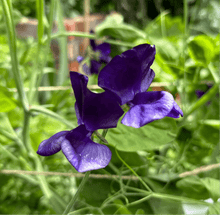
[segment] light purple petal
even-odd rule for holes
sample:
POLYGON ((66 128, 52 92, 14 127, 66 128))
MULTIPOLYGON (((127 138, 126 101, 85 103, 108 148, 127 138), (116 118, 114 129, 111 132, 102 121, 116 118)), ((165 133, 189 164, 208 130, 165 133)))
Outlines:
POLYGON ((77 56, 77 62, 80 63, 84 60, 84 57, 80 56, 77 56))
POLYGON ((183 116, 183 112, 182 111, 175 101, 174 100, 174 104, 173 107, 171 111, 167 116, 170 117, 175 118, 179 118, 181 114, 182 118, 183 116))
POLYGON ((148 44, 143 44, 138 46, 137 46, 132 49, 128 50, 120 55, 118 55, 111 60, 101 71, 99 75, 98 81, 98 85, 102 88, 110 91, 116 95, 121 105, 133 100, 134 96, 138 93, 145 91, 149 86, 154 76, 154 72, 149 68, 152 64, 155 57, 155 47, 148 44))
POLYGON ((169 93, 165 91, 156 91, 154 92, 145 92, 137 94, 132 102, 134 105, 125 115, 122 120, 122 124, 133 127, 138 128, 143 126, 155 120, 161 119, 168 115, 171 111, 172 110, 174 105, 174 101, 173 96, 169 93))
POLYGON ((86 75, 91 75, 91 73, 90 69, 86 63, 85 64, 84 63, 82 67, 84 72, 86 75))
POLYGON ((75 168, 78 172, 84 172, 98 169, 103 168, 107 166, 111 159, 111 152, 109 148, 107 146, 95 143, 88 136, 89 132, 86 130, 85 126, 81 125, 69 133, 66 140, 62 142, 61 147, 64 154, 68 160, 75 168))
POLYGON ((49 156, 54 154, 60 151, 61 149, 61 144, 65 139, 66 134, 70 131, 62 131, 53 135, 53 136, 46 140, 42 141, 38 148, 37 154, 41 155, 42 156, 49 156))

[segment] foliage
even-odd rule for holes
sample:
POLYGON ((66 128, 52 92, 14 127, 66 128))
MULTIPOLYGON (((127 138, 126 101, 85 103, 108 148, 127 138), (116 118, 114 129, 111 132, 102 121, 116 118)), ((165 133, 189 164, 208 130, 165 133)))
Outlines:
MULTIPOLYGON (((182 177, 181 173, 193 170, 202 166, 220 163, 219 148, 219 54, 220 46, 219 41, 220 35, 216 27, 219 5, 218 1, 207 1, 203 0, 201 5, 197 3, 190 6, 190 24, 187 28, 184 21, 189 17, 172 16, 166 11, 162 12, 154 19, 146 24, 136 22, 144 17, 133 12, 137 9, 128 4, 127 13, 133 11, 132 17, 137 17, 130 21, 127 16, 116 15, 110 16, 97 28, 94 38, 109 36, 103 40, 112 44, 112 57, 133 46, 144 43, 154 44, 156 48, 156 58, 152 67, 156 74, 155 81, 162 85, 167 82, 166 86, 159 86, 164 90, 170 91, 183 110, 185 116, 181 119, 166 118, 151 123, 139 129, 127 127, 119 123, 117 128, 109 129, 105 138, 112 153, 111 163, 104 169, 92 171, 100 178, 89 178, 78 198, 71 214, 188 214, 192 211, 202 214, 220 214, 219 195, 219 167, 182 177), (199 90, 203 92, 201 98, 195 93, 199 90), (111 178, 112 174, 118 177, 111 178)), ((0 49, 1 53, 0 66, 0 153, 1 160, 0 167, 1 180, 0 187, 0 214, 47 214, 62 213, 80 185, 81 178, 56 175, 51 176, 19 174, 3 174, 2 170, 19 170, 70 173, 77 173, 74 169, 60 152, 49 157, 41 157, 36 154, 40 142, 63 130, 69 130, 78 125, 74 110, 75 99, 72 95, 72 90, 48 92, 37 92, 34 88, 40 86, 57 85, 56 72, 53 59, 49 49, 50 32, 43 32, 43 38, 13 41, 6 34, 5 30, 15 27, 6 21, 5 7, 10 1, 3 0, 0 5, 0 22, 4 17, 6 25, 0 24, 0 49), (15 44, 17 48, 14 52, 10 52, 9 45, 15 44), (21 80, 16 75, 16 70, 20 74, 21 80), (29 87, 29 92, 25 91, 25 87, 29 87), (16 87, 16 92, 10 89, 16 87), (17 58, 13 59, 14 53, 17 58)), ((17 8, 10 16, 14 18, 15 24, 20 18, 21 14, 35 17, 37 13, 36 1, 23 1, 15 0, 12 6, 17 8)), ((63 8, 71 17, 83 11, 80 1, 70 1, 62 4, 63 8), (70 7, 76 7, 69 11, 70 7)), ((54 20, 57 8, 53 6, 54 1, 45 1, 45 10, 49 21, 54 20)), ((115 9, 114 1, 106 1, 101 10, 106 11, 115 9)), ((91 10, 97 12, 101 1, 91 1, 91 10)), ((70 81, 63 75, 63 86, 70 86, 70 81)), ((101 141, 94 132, 93 137, 95 142, 101 141)), ((38 18, 45 15, 43 11, 39 11, 38 18)), ((117 1, 119 6, 126 1, 117 1)), ((91 82, 95 82, 97 78, 93 76, 91 82)), ((156 90, 152 86, 149 90, 156 90)), ((43 1, 38 0, 39 5, 43 1)), ((39 28, 43 29, 43 23, 39 28)), ((100 134, 104 131, 99 129, 100 134)))

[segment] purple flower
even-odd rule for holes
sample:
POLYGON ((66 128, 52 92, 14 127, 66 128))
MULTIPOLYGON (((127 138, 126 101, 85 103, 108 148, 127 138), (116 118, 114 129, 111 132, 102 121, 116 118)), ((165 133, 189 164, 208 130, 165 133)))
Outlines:
POLYGON ((119 105, 112 96, 109 92, 105 92, 97 94, 92 92, 87 88, 88 78, 87 76, 80 74, 76 72, 70 72, 70 77, 75 96, 76 100, 75 107, 77 117, 79 125, 84 124, 88 131, 94 131, 98 129, 103 129, 116 127, 119 119, 123 114, 123 111, 119 105))
POLYGON ((154 92, 145 92, 149 87, 155 76, 154 71, 150 67, 154 60, 156 51, 154 46, 147 44, 142 44, 115 57, 100 72, 98 79, 98 85, 104 89, 108 92, 112 94, 121 105, 128 103, 132 107, 125 115, 122 120, 122 124, 123 124, 137 128, 141 127, 155 120, 161 119, 167 116, 175 118, 179 118, 179 114, 183 116, 183 112, 179 107, 174 100, 173 96, 169 93, 164 91, 154 92))
MULTIPOLYGON (((111 50, 110 48, 110 44, 106 43, 103 43, 99 45, 96 45, 94 40, 90 40, 90 46, 91 46, 93 51, 96 53, 98 52, 99 54, 98 60, 96 60, 92 59, 90 62, 90 68, 85 62, 83 65, 83 71, 88 75, 94 74, 98 74, 101 67, 102 63, 105 63, 106 64, 110 62, 112 58, 111 58, 110 54, 111 50)), ((82 62, 84 58, 82 56, 78 56, 77 59, 77 60, 80 64, 82 62)))
POLYGON ((48 139, 43 141, 42 142, 39 147, 37 153, 42 156, 49 156, 55 154, 61 150, 71 164, 79 172, 84 172, 97 169, 103 168, 107 166, 111 159, 111 151, 107 146, 96 143, 91 140, 91 136, 92 132, 90 132, 86 129, 84 125, 81 125, 76 128, 70 131, 62 131, 57 133, 48 139))
POLYGON ((92 132, 98 129, 102 129, 116 127, 119 119, 123 114, 123 111, 117 102, 111 96, 108 92, 105 92, 97 94, 92 92, 87 88, 88 78, 84 75, 80 74, 76 72, 70 72, 70 77, 76 100, 75 106, 76 114, 78 121, 79 126, 71 131, 62 131, 55 134, 47 140, 42 141, 38 149, 37 154, 44 156, 49 156, 55 154, 61 150, 71 164, 77 171, 82 172, 103 168, 107 166, 111 159, 111 152, 107 146, 95 143, 91 139, 92 132))

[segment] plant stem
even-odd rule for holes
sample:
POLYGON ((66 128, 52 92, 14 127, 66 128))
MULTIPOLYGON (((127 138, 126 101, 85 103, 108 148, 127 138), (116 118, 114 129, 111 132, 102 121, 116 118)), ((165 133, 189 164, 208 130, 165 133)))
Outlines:
MULTIPOLYGON (((69 69, 68 68, 68 64, 67 47, 67 38, 65 37, 63 38, 59 38, 60 53, 59 54, 59 70, 57 76, 56 83, 58 86, 63 84, 66 79, 68 76, 69 69)), ((58 0, 57 3, 57 9, 58 27, 58 32, 64 32, 65 30, 65 28, 63 22, 63 10, 62 5, 60 0, 58 0)))
POLYGON ((134 47, 135 45, 133 43, 123 42, 115 40, 112 40, 104 38, 97 38, 94 34, 90 34, 82 32, 72 31, 74 32, 70 32, 62 31, 64 32, 60 32, 52 35, 51 38, 52 39, 54 39, 60 37, 65 37, 72 36, 86 38, 99 40, 99 41, 108 43, 113 45, 117 45, 130 47, 134 47))
POLYGON ((34 63, 34 70, 31 74, 30 82, 29 87, 29 99, 30 103, 34 103, 32 102, 37 99, 37 94, 36 96, 37 90, 37 82, 38 75, 40 72, 39 60, 41 53, 43 43, 44 27, 43 19, 44 15, 44 0, 36 0, 36 9, 37 13, 38 25, 37 31, 38 39, 37 54, 36 59, 34 63))
POLYGON ((143 185, 148 191, 152 192, 151 188, 147 185, 139 175, 126 163, 120 156, 116 148, 115 149, 116 153, 118 157, 127 168, 130 169, 131 172, 136 176, 137 176, 140 181, 143 185))
POLYGON ((6 23, 8 38, 9 45, 10 49, 11 60, 12 66, 12 70, 16 86, 19 96, 22 106, 24 110, 28 110, 28 101, 23 87, 23 83, 19 69, 17 55, 16 38, 14 24, 12 13, 12 9, 11 0, 2 0, 1 3, 2 1, 3 10, 6 23))
POLYGON ((191 106, 185 114, 185 118, 195 111, 197 109, 203 105, 210 100, 211 100, 212 97, 218 92, 219 88, 219 84, 213 84, 215 85, 211 88, 210 88, 208 92, 203 95, 200 99, 191 106))
POLYGON ((42 113, 51 117, 61 122, 66 125, 72 129, 77 126, 73 124, 67 120, 60 116, 56 113, 52 111, 47 109, 40 106, 32 106, 30 110, 31 112, 34 111, 42 113))
MULTIPOLYGON (((184 6, 183 4, 184 10, 184 18, 183 16, 184 24, 184 29, 183 46, 183 61, 184 75, 182 89, 182 94, 183 108, 183 112, 185 112, 186 108, 186 95, 185 88, 187 80, 186 79, 186 69, 185 65, 186 59, 186 55, 185 53, 187 49, 187 45, 188 29, 188 5, 187 0, 184 0, 183 2, 184 6)), ((185 118, 185 115, 184 116, 185 118)))
POLYGON ((63 215, 68 214, 73 206, 79 195, 85 184, 89 177, 89 175, 91 172, 92 171, 87 171, 89 172, 86 172, 84 177, 78 188, 77 192, 76 193, 71 200, 67 206, 64 212, 63 211, 63 215))

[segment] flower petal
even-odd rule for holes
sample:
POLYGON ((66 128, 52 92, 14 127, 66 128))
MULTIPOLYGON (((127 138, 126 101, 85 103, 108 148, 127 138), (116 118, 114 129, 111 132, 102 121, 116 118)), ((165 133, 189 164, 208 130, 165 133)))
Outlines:
POLYGON ((96 50, 99 50, 101 53, 101 55, 108 56, 110 54, 111 50, 110 44, 106 43, 103 43, 99 45, 96 47, 96 50))
POLYGON ((49 156, 54 154, 60 151, 61 149, 61 144, 65 139, 66 134, 70 131, 62 131, 53 135, 53 136, 46 140, 42 141, 38 148, 37 154, 41 155, 42 156, 49 156))
POLYGON ((98 62, 94 60, 91 60, 91 72, 90 70, 91 74, 98 74, 99 72, 100 66, 101 68, 101 63, 98 62))
POLYGON ((70 132, 67 136, 66 141, 63 141, 61 145, 62 150, 64 154, 68 160, 75 168, 78 172, 84 172, 97 169, 103 168, 107 166, 111 159, 111 152, 109 148, 107 146, 95 143, 88 136, 89 133, 83 124, 75 129, 70 132))
POLYGON ((84 60, 84 57, 80 56, 77 56, 77 62, 80 63, 84 60))
POLYGON ((132 102, 134 105, 125 115, 122 120, 122 124, 133 127, 138 128, 143 126, 146 124, 151 122, 155 120, 161 119, 168 115, 171 111, 172 110, 174 105, 174 101, 173 96, 169 93, 165 91, 155 91, 153 92, 145 92, 137 94, 132 102))
POLYGON ((85 124, 87 130, 92 131, 103 128, 109 128, 116 127, 119 119, 123 114, 123 111, 119 105, 115 100, 110 93, 106 92, 100 93, 98 94, 94 93, 87 89, 87 85, 88 79, 87 77, 81 74, 74 72, 70 72, 70 76, 75 96, 76 100, 76 104, 75 104, 78 121, 79 124, 85 124))
POLYGON ((98 85, 104 89, 112 92, 117 95, 117 97, 121 105, 122 105, 132 100, 136 94, 146 90, 149 86, 154 76, 153 71, 149 69, 153 62, 155 55, 155 47, 148 44, 142 44, 115 57, 102 69, 99 75, 98 81, 98 85), (149 78, 149 81, 146 79, 149 78))
POLYGON ((107 92, 104 92, 99 94, 93 93, 89 96, 85 98, 83 108, 84 106, 83 113, 83 121, 85 125, 88 130, 93 131, 101 128, 103 129, 116 127, 119 119, 123 114, 124 113, 123 111, 112 95, 107 92))
POLYGON ((182 111, 175 101, 174 100, 174 104, 173 107, 171 111, 167 116, 170 117, 175 118, 179 118, 181 114, 182 118, 183 116, 183 112, 182 111))

